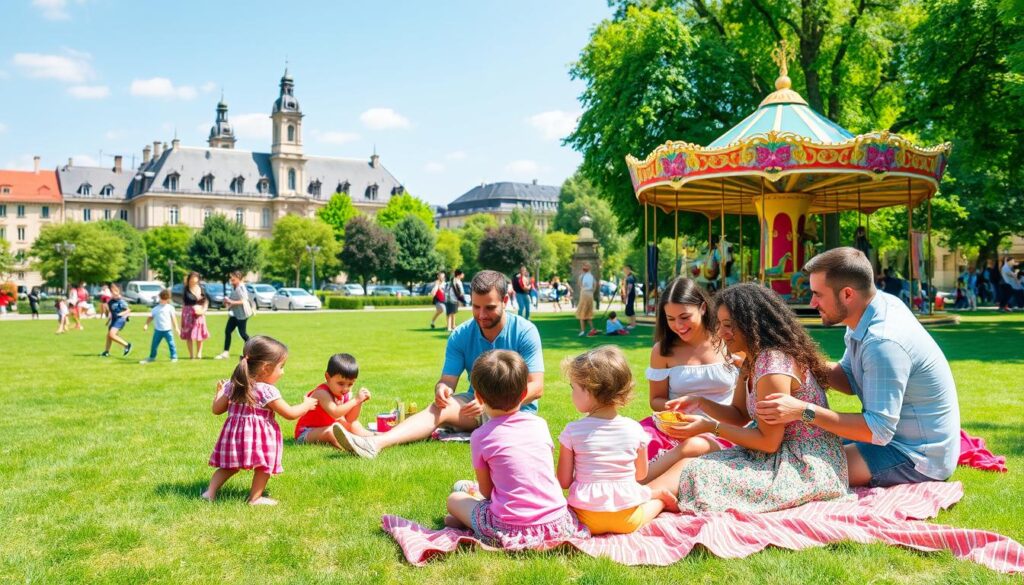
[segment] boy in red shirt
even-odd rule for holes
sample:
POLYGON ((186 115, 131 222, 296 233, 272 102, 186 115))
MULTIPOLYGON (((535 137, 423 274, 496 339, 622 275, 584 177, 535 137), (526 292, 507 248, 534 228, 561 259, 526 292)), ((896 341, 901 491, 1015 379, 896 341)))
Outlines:
POLYGON ((306 394, 318 400, 317 406, 299 419, 296 426, 294 436, 297 444, 327 443, 339 450, 344 448, 336 437, 341 434, 341 427, 353 434, 361 436, 373 436, 358 421, 361 405, 371 398, 370 390, 361 387, 353 398, 351 392, 358 376, 358 365, 354 357, 346 353, 334 354, 329 360, 325 374, 325 382, 306 394))

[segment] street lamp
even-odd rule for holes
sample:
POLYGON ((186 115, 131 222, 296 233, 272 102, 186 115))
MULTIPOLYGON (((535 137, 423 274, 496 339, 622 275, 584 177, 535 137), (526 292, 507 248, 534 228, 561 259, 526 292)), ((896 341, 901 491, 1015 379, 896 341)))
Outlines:
POLYGON ((169 269, 169 280, 168 289, 173 288, 173 273, 175 262, 173 259, 168 259, 167 262, 169 269))
POLYGON ((315 254, 321 250, 321 247, 317 245, 306 245, 305 248, 310 254, 311 264, 311 292, 315 293, 315 254))
POLYGON ((66 241, 62 241, 53 245, 57 253, 63 255, 63 288, 64 294, 67 294, 68 286, 68 271, 67 266, 68 260, 68 256, 73 253, 76 247, 75 243, 70 243, 66 241))

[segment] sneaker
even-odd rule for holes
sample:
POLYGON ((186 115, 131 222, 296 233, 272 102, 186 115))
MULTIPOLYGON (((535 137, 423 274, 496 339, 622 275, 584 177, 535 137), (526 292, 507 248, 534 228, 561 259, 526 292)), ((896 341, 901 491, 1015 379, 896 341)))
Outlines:
POLYGON ((178 359, 176 358, 171 358, 170 361, 171 363, 175 363, 178 362, 178 359))
POLYGON ((599 335, 599 331, 596 329, 591 329, 587 336, 591 337, 599 335))
POLYGON ((129 343, 125 348, 123 351, 123 356, 128 356, 131 351, 133 347, 133 343, 129 343))
POLYGON ((110 355, 108 351, 104 351, 100 354, 98 355, 101 357, 110 357, 110 355))
POLYGON ((144 359, 139 362, 140 365, 143 365, 151 363, 155 361, 155 359, 144 359))
POLYGON ((375 442, 368 438, 355 435, 350 433, 341 426, 338 425, 332 429, 343 448, 362 458, 368 459, 372 459, 376 458, 379 452, 375 442))
POLYGON ((430 328, 433 329, 436 327, 434 322, 431 322, 430 324, 430 328))
POLYGON ((214 359, 219 360, 227 359, 229 356, 229 352, 225 351, 217 355, 214 359))
POLYGON ((581 337, 586 335, 586 332, 584 331, 580 331, 578 335, 579 336, 581 337))

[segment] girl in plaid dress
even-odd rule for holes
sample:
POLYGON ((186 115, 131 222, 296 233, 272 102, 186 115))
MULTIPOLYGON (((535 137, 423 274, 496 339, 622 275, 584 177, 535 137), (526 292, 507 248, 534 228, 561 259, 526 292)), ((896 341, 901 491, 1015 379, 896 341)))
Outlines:
POLYGON ((286 346, 270 337, 254 335, 246 342, 242 356, 229 382, 218 383, 218 391, 211 410, 216 416, 228 411, 228 415, 209 461, 209 465, 216 468, 208 488, 201 497, 212 502, 221 486, 241 469, 253 469, 254 475, 248 498, 249 505, 276 505, 277 501, 262 495, 270 476, 282 473, 282 434, 274 416, 275 412, 288 420, 296 420, 314 408, 318 400, 307 396, 301 405, 291 406, 282 397, 280 392, 274 385, 283 373, 288 354, 286 346))

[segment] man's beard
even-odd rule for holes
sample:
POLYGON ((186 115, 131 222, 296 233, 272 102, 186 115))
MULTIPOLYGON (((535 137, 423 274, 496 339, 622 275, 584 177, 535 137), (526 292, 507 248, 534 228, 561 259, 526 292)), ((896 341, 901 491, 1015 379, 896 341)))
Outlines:
POLYGON ((822 320, 824 326, 832 326, 843 322, 848 316, 848 309, 839 302, 838 295, 835 297, 836 301, 836 314, 834 318, 827 316, 821 311, 820 313, 822 320))

